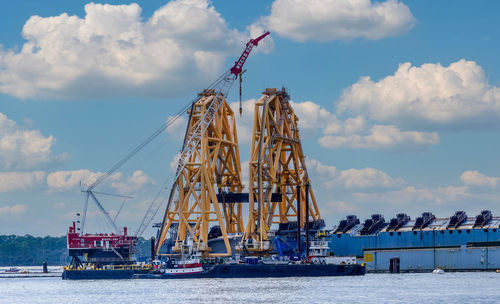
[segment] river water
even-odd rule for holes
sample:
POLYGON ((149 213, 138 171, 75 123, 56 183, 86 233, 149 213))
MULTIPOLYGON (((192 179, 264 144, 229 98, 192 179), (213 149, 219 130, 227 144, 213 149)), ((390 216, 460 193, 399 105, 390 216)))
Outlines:
POLYGON ((430 274, 368 274, 364 276, 348 277, 282 278, 260 279, 203 279, 181 280, 118 280, 96 281, 64 281, 59 278, 38 278, 0 279, 0 303, 114 303, 253 303, 398 303, 500 303, 500 273, 447 273, 439 275, 430 274))

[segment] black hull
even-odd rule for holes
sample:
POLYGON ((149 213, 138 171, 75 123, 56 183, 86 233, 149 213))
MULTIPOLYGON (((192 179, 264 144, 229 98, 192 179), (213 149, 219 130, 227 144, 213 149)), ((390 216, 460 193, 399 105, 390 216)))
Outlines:
POLYGON ((173 275, 167 274, 134 274, 133 279, 182 279, 205 278, 246 278, 287 277, 306 277, 329 276, 344 276, 365 275, 365 267, 358 264, 352 265, 313 264, 305 264, 295 265, 291 264, 285 265, 262 265, 234 264, 224 265, 217 265, 217 266, 202 273, 192 274, 177 274, 173 275))

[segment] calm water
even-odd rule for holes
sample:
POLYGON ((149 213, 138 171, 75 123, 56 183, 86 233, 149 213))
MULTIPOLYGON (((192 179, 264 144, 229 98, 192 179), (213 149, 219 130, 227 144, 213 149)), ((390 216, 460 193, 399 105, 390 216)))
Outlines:
POLYGON ((447 273, 442 275, 424 274, 368 274, 363 277, 282 278, 278 279, 216 279, 170 280, 127 280, 105 281, 63 281, 57 278, 0 279, 0 303, 97 303, 101 304, 112 303, 243 303, 259 302, 264 303, 415 303, 500 303, 500 273, 447 273))

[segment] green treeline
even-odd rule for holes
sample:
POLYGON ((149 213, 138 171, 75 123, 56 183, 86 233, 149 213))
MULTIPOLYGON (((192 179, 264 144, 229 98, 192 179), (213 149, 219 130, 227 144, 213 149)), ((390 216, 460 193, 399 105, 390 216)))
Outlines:
MULTIPOLYGON (((29 235, 22 236, 10 235, 0 235, 0 266, 41 266, 45 260, 49 266, 62 265, 66 265, 69 261, 66 245, 66 236, 56 237, 49 236, 41 237, 36 237, 29 235)), ((150 241, 140 238, 137 248, 138 252, 137 256, 142 256, 149 257, 150 253, 150 241)))
POLYGON ((10 235, 0 235, 0 266, 41 266, 45 260, 49 265, 65 265, 67 255, 66 244, 66 236, 56 237, 47 236, 45 237, 36 237, 29 235, 22 236, 10 235))

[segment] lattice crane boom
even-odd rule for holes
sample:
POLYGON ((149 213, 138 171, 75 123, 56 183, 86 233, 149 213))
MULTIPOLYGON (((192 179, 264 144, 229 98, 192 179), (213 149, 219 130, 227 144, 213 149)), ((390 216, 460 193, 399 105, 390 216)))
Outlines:
POLYGON ((306 196, 305 185, 310 185, 298 127, 298 118, 289 102, 289 96, 286 90, 267 89, 255 105, 254 117, 249 164, 249 220, 239 248, 245 251, 261 254, 271 249, 267 232, 273 224, 283 224, 296 219, 302 228, 307 218, 313 221, 322 219, 311 187, 308 192, 311 197, 311 203, 306 211, 306 196))
MULTIPOLYGON (((254 39, 250 39, 241 55, 232 68, 225 72, 209 89, 214 91, 215 95, 201 117, 190 130, 187 134, 178 160, 176 172, 174 176, 173 181, 164 216, 162 226, 156 245, 156 253, 158 254, 163 242, 169 226, 167 223, 168 219, 168 214, 172 204, 175 187, 187 163, 199 145, 205 133, 219 111, 222 105, 226 103, 225 100, 232 85, 242 71, 243 66, 252 51, 253 47, 257 46, 260 41, 271 33, 267 32, 254 39)), ((161 204, 156 204, 156 206, 150 208, 146 214, 147 219, 144 220, 138 230, 138 235, 140 235, 153 219, 157 212, 161 204)))
MULTIPOLYGON (((168 181, 163 185, 165 186, 172 184, 167 206, 167 211, 170 206, 172 199, 174 185, 185 167, 187 161, 201 141, 203 135, 210 124, 213 120, 217 112, 222 104, 237 76, 234 75, 228 70, 219 81, 213 87, 216 93, 216 95, 201 119, 197 123, 194 130, 191 135, 185 139, 183 147, 180 153, 175 174, 168 184, 168 181)), ((149 206, 146 213, 141 222, 136 232, 136 236, 141 236, 142 234, 152 221, 156 215, 164 201, 159 199, 159 193, 149 206)))

